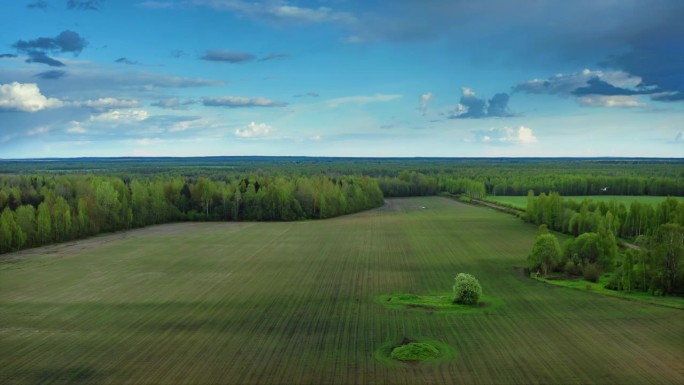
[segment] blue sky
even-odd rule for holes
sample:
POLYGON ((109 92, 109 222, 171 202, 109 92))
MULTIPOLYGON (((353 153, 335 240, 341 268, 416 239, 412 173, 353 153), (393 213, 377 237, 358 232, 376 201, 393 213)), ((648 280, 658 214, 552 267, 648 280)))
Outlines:
POLYGON ((304 1, 186 0, 16 0, 4 2, 0 41, 0 158, 122 156, 289 155, 324 156, 631 156, 684 157, 684 5, 684 1, 581 0, 568 2, 535 0, 508 1, 410 0, 379 1, 315 0, 304 1))

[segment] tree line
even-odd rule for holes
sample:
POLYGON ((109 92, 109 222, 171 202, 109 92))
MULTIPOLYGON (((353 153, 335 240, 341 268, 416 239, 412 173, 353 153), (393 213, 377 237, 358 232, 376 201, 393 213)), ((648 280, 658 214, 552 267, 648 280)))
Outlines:
POLYGON ((563 272, 572 276, 584 276, 587 280, 595 282, 603 272, 612 272, 612 278, 607 287, 617 290, 634 291, 643 291, 658 295, 684 295, 684 202, 671 197, 654 207, 650 204, 634 202, 628 207, 618 202, 595 202, 588 199, 578 203, 571 200, 565 200, 557 193, 535 195, 530 191, 528 195, 528 204, 525 216, 526 221, 541 225, 540 233, 528 258, 530 269, 540 269, 545 275, 550 271, 563 272), (548 233, 547 228, 575 236, 564 243, 562 249, 554 236, 548 233), (636 243, 638 247, 630 247, 622 252, 618 250, 616 237, 626 238, 636 243))
POLYGON ((120 177, 95 175, 69 174, 65 175, 20 175, 0 176, 0 253, 90 236, 95 234, 175 221, 283 221, 328 218, 380 206, 383 202, 383 194, 376 179, 362 176, 313 176, 309 177, 265 176, 225 177, 221 179, 204 177, 166 176, 147 177, 137 176, 120 177))

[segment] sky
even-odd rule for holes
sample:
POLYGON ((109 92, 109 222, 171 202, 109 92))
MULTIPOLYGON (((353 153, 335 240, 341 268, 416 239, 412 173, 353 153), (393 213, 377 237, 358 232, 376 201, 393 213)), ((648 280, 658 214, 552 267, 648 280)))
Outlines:
POLYGON ((457 0, 303 0, 3 0, 3 20, 0 30, 0 158, 148 156, 214 156, 227 155, 409 157, 684 157, 684 22, 684 0, 469 1, 457 0))

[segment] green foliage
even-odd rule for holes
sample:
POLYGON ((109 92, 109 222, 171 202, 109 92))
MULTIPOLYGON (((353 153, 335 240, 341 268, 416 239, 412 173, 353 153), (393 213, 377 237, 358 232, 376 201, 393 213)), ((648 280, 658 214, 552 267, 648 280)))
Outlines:
POLYGON ((583 275, 584 279, 590 282, 597 282, 601 274, 601 272, 599 268, 596 264, 592 263, 585 265, 583 269, 583 275))
POLYGON ((196 179, 174 175, 151 177, 133 175, 122 177, 71 174, 64 176, 0 177, 0 191, 5 192, 5 208, 12 214, 5 217, 6 224, 0 230, 7 234, 0 240, 0 252, 74 239, 104 232, 182 220, 272 221, 329 218, 380 206, 385 201, 376 179, 359 176, 337 176, 287 177, 251 176, 233 179, 224 177, 215 179, 202 177, 196 179), (22 196, 32 204, 17 205, 16 211, 9 207, 9 202, 15 202, 15 196, 22 196), (19 229, 14 229, 15 221, 19 229))
POLYGON ((423 361, 433 359, 438 357, 439 353, 438 349, 428 343, 410 342, 410 343, 394 348, 391 353, 391 358, 401 361, 423 361))
POLYGON ((541 269, 543 275, 547 275, 550 271, 559 265, 562 259, 561 249, 557 238, 551 234, 547 233, 538 235, 530 253, 528 256, 528 266, 532 272, 541 269))
POLYGON ((477 304, 482 294, 482 289, 478 280, 472 275, 465 273, 459 273, 455 278, 455 283, 453 287, 453 295, 454 293, 453 301, 460 304, 471 305, 477 304))

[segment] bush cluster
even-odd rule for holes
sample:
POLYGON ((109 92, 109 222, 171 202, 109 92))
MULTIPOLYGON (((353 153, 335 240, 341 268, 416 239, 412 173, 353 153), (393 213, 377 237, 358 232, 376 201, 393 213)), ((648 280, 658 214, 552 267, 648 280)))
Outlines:
POLYGON ((464 273, 459 273, 455 278, 455 283, 453 287, 454 297, 454 302, 456 303, 470 305, 477 304, 482 294, 482 289, 478 280, 472 275, 464 273))

